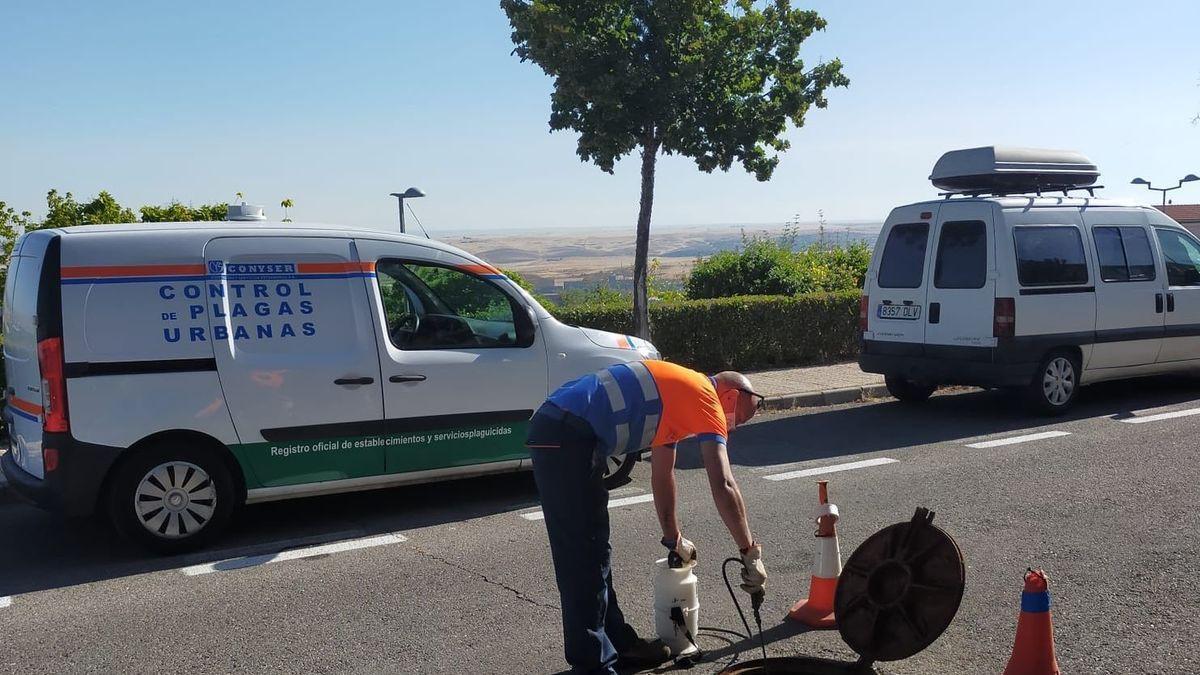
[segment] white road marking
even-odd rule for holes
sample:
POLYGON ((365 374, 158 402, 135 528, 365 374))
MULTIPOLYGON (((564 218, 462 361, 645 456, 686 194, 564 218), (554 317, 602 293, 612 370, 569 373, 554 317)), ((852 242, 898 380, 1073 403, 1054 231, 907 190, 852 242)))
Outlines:
POLYGON ((965 446, 969 448, 981 449, 997 447, 1034 441, 1070 435, 1070 432, 1060 431, 1049 431, 1043 432, 968 444, 965 446))
POLYGON ((1151 422, 1200 414, 1200 408, 1182 410, 1142 416, 1137 416, 1118 420, 1118 421, 1131 424, 1138 424, 1151 422))
POLYGON ((386 534, 370 537, 282 551, 275 553, 248 556, 186 567, 181 570, 184 575, 191 576, 240 569, 273 563, 331 554, 404 542, 408 538, 399 534, 386 534))
POLYGON ((819 467, 805 469, 764 476, 765 480, 779 481, 857 469, 896 463, 899 461, 885 457, 819 467))
POLYGON ((0 609, 8 607, 12 604, 12 600, 11 596, 0 596, 0 609))
MULTIPOLYGON (((617 499, 610 499, 608 503, 608 508, 612 509, 617 507, 641 503, 649 502, 653 500, 653 494, 645 494, 617 499)), ((520 514, 522 518, 532 521, 544 520, 544 513, 540 510, 532 512, 520 514)))

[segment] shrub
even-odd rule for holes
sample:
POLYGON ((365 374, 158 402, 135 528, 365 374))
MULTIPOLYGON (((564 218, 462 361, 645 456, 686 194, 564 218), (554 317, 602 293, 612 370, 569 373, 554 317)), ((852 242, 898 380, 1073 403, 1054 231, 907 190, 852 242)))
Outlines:
POLYGON ((686 281, 687 297, 695 299, 729 297, 744 295, 793 295, 806 293, 846 291, 861 288, 870 257, 870 248, 860 241, 843 247, 815 243, 796 252, 788 241, 782 242, 764 238, 755 238, 747 241, 743 250, 720 252, 698 262, 686 281))
MULTIPOLYGON (((744 370, 828 363, 853 357, 858 351, 857 317, 859 293, 855 290, 836 293, 819 293, 794 296, 745 296, 651 304, 650 311, 654 343, 666 359, 708 372, 730 369, 744 370)), ((551 308, 558 319, 567 323, 625 334, 633 330, 632 310, 629 305, 551 308)))

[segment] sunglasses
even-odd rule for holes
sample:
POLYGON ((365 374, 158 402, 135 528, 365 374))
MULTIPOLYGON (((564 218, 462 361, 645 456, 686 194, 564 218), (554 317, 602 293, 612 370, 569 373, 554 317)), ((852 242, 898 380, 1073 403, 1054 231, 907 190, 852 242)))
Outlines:
POLYGON ((757 411, 764 410, 766 397, 751 390, 740 387, 736 389, 741 392, 757 398, 755 409, 757 411))

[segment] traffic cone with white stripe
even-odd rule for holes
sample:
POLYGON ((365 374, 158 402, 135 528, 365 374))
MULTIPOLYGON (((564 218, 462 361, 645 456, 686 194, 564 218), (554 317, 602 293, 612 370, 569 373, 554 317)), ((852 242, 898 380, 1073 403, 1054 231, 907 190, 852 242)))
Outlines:
POLYGON ((835 629, 834 600, 838 579, 842 570, 839 544, 835 527, 839 514, 837 506, 828 502, 827 481, 822 480, 817 482, 819 494, 819 504, 815 517, 817 525, 816 537, 817 545, 808 598, 799 600, 789 612, 788 617, 815 629, 835 629))
POLYGON ((1025 582, 1013 651, 1003 675, 1060 675, 1060 670, 1056 660, 1047 578, 1042 570, 1029 569, 1024 578, 1025 582))

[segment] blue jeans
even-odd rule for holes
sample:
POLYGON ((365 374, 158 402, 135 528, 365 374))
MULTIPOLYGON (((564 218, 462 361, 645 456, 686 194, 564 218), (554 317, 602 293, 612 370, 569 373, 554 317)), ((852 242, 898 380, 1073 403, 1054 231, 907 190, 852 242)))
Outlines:
POLYGON ((558 447, 530 447, 533 471, 539 492, 561 601, 565 656, 574 671, 614 675, 618 652, 631 646, 637 639, 636 631, 626 622, 618 604, 611 577, 611 546, 609 540, 608 492, 603 483, 603 466, 593 462, 597 439, 582 420, 545 406, 532 417, 528 445, 558 447))

